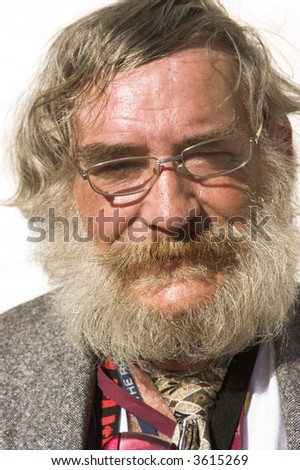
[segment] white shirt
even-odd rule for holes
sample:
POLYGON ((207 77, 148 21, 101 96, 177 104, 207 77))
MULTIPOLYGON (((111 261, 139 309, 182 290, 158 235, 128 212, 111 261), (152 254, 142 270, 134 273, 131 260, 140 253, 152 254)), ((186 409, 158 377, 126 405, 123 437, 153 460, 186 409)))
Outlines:
POLYGON ((278 382, 275 367, 275 358, 273 344, 267 343, 261 345, 257 357, 250 383, 250 402, 247 414, 244 421, 244 430, 243 449, 256 450, 274 450, 279 449, 284 450, 288 449, 285 428, 281 408, 278 382))

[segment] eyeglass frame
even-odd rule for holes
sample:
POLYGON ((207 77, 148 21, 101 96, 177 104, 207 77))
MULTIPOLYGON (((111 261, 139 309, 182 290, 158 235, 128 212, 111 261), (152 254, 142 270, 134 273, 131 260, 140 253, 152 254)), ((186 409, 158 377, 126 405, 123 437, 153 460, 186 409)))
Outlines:
POLYGON ((133 195, 151 189, 155 184, 161 173, 161 165, 171 162, 180 162, 175 169, 181 168, 189 175, 198 180, 210 179, 232 173, 242 168, 249 163, 253 155, 253 148, 252 144, 258 145, 260 135, 262 130, 263 124, 260 124, 257 131, 254 136, 251 137, 246 134, 231 134, 204 141, 198 144, 193 145, 186 148, 178 155, 162 159, 159 159, 154 156, 149 156, 126 157, 122 158, 122 161, 133 160, 135 158, 139 159, 143 158, 156 160, 158 171, 155 179, 153 183, 141 189, 129 192, 130 193, 115 193, 113 194, 105 192, 95 188, 90 180, 89 173, 93 168, 100 168, 110 163, 120 161, 120 159, 113 159, 109 161, 95 164, 85 170, 79 169, 78 172, 83 179, 83 180, 87 180, 91 188, 98 194, 108 197, 121 197, 133 195), (233 137, 235 136, 243 136, 249 138, 250 148, 249 156, 246 161, 242 163, 237 167, 231 170, 228 170, 211 175, 200 176, 192 173, 186 168, 182 153, 188 151, 193 148, 207 144, 212 142, 221 140, 227 137, 233 137))

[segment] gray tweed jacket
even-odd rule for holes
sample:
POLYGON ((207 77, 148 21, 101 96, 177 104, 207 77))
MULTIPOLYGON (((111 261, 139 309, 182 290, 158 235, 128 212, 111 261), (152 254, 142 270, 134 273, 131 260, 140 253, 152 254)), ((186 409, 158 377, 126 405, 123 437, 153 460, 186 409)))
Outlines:
MULTIPOLYGON (((87 436, 95 388, 95 369, 96 359, 82 355, 67 342, 60 318, 50 313, 47 306, 48 294, 13 309, 0 317, 5 329, 5 339, 3 345, 3 353, 5 361, 4 374, 4 412, 5 418, 3 443, 1 447, 5 449, 84 449, 87 436)), ((300 401, 299 394, 300 372, 300 308, 297 314, 291 323, 285 336, 276 342, 276 360, 289 448, 300 449, 300 401)))

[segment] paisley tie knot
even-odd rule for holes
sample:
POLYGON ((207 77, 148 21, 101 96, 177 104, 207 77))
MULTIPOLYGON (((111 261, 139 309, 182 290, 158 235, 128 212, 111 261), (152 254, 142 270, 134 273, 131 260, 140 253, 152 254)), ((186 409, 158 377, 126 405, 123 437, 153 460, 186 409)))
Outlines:
POLYGON ((209 430, 208 422, 209 410, 213 405, 217 394, 220 389, 227 370, 228 364, 221 366, 190 373, 179 373, 166 371, 152 370, 150 374, 154 383, 163 397, 166 403, 176 419, 177 425, 172 440, 180 449, 191 449, 195 450, 204 449, 210 449, 209 430))

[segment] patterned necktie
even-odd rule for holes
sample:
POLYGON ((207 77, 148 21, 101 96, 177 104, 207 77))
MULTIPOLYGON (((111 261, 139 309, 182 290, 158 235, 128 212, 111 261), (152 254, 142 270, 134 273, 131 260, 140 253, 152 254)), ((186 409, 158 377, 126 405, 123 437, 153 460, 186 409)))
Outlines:
POLYGON ((173 437, 173 442, 182 449, 191 449, 195 450, 204 449, 210 449, 208 421, 209 410, 213 405, 216 395, 220 389, 227 370, 228 363, 226 366, 222 366, 191 373, 186 372, 182 373, 156 370, 151 370, 150 374, 154 383, 163 397, 167 405, 176 418, 177 424, 173 437))

